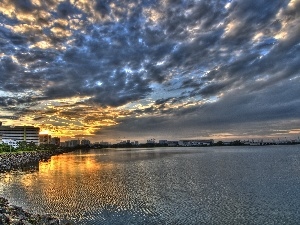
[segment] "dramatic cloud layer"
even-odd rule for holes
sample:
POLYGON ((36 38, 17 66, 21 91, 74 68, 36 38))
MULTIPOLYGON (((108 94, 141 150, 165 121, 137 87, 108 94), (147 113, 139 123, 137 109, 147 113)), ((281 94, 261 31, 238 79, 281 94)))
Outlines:
POLYGON ((300 36, 300 0, 280 0, 264 1, 242 0, 133 0, 53 0, 49 1, 33 0, 2 0, 0 5, 0 119, 6 124, 36 124, 56 135, 64 137, 79 136, 92 136, 96 139, 112 140, 125 137, 130 139, 163 138, 169 139, 211 137, 216 139, 242 137, 298 137, 300 132, 300 36))

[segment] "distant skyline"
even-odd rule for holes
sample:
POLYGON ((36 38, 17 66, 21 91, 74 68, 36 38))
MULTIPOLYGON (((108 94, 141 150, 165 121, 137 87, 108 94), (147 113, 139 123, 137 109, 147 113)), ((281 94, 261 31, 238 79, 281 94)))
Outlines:
POLYGON ((89 0, 53 0, 49 1, 35 0, 1 0, 0 5, 0 118, 4 125, 35 125, 40 127, 42 132, 61 137, 62 141, 74 138, 114 142, 127 139, 141 141, 153 138, 170 140, 187 139, 204 139, 211 138, 217 140, 253 138, 297 138, 300 134, 300 0, 275 0, 271 1, 251 0, 213 0, 209 1, 193 0, 89 0))

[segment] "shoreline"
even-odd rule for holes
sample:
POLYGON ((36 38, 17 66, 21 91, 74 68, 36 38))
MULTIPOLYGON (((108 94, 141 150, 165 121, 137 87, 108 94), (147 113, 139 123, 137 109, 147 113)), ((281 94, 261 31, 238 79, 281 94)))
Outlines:
POLYGON ((24 168, 28 168, 29 166, 34 164, 38 164, 39 161, 45 161, 49 160, 52 156, 62 154, 72 151, 74 150, 55 150, 35 151, 21 152, 9 153, 1 154, 0 157, 0 173, 3 173, 12 171, 17 170, 23 170, 24 168))
MULTIPOLYGON (((66 220, 60 220, 54 216, 50 215, 43 215, 30 213, 24 210, 20 207, 10 204, 6 198, 0 196, 0 224, 7 225, 11 224, 30 225, 74 225, 74 223, 70 221, 66 220)), ((14 153, 6 153, 0 155, 0 174, 3 173, 24 170, 32 167, 32 165, 36 164, 38 165, 39 161, 44 161, 49 160, 52 156, 61 154, 69 152, 74 150, 48 150, 46 151, 18 152, 14 153)))
POLYGON ((74 223, 70 221, 64 220, 60 220, 57 218, 53 216, 49 215, 43 215, 30 213, 17 206, 9 204, 8 200, 2 197, 0 197, 0 224, 3 225, 15 224, 24 225, 74 225, 74 223))

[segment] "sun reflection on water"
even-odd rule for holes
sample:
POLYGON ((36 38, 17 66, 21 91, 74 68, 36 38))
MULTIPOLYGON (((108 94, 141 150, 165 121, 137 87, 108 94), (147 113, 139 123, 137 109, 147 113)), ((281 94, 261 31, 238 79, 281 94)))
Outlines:
POLYGON ((85 217, 98 211, 114 208, 114 210, 131 210, 134 208, 130 199, 130 189, 127 189, 124 180, 126 176, 121 170, 120 165, 108 161, 99 163, 98 159, 106 156, 99 154, 94 155, 92 154, 67 154, 52 157, 50 161, 39 163, 39 172, 35 174, 30 174, 22 178, 21 187, 28 196, 28 204, 33 205, 40 204, 39 210, 36 212, 41 214, 40 209, 49 213, 67 218, 74 217, 78 218, 85 217), (35 192, 39 192, 40 199, 35 199, 35 192))
POLYGON ((237 147, 215 148, 200 148, 160 149, 102 150, 78 151, 54 157, 48 162, 40 162, 39 171, 32 172, 10 173, 0 175, 0 194, 8 199, 10 203, 20 206, 30 212, 44 214, 52 214, 61 218, 71 219, 77 224, 226 224, 246 223, 255 224, 296 224, 300 221, 299 210, 299 163, 300 155, 298 146, 263 146, 255 148, 249 146, 241 149, 237 147))

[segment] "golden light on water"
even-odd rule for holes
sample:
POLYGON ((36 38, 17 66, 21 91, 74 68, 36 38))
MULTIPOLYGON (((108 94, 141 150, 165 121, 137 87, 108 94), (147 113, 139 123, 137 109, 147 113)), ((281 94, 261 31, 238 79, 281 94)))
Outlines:
POLYGON ((93 156, 87 156, 83 155, 79 157, 74 155, 70 156, 60 155, 56 156, 53 156, 49 162, 40 162, 39 167, 39 171, 41 176, 46 176, 50 175, 49 172, 56 170, 60 171, 61 174, 74 175, 78 174, 78 172, 91 171, 89 172, 101 170, 101 168, 111 168, 113 164, 107 164, 103 165, 96 162, 92 157, 93 156), (78 171, 77 166, 77 164, 80 164, 80 171, 78 171))
MULTIPOLYGON (((113 207, 126 209, 131 207, 127 204, 130 193, 123 184, 124 175, 116 165, 109 162, 101 163, 97 162, 95 159, 100 154, 90 154, 90 155, 82 153, 78 155, 65 155, 53 156, 49 162, 40 162, 39 166, 38 179, 42 184, 36 183, 36 177, 32 175, 32 174, 22 180, 23 188, 28 191, 33 190, 39 190, 45 198, 43 201, 48 203, 44 206, 55 215, 55 213, 64 214, 67 216, 70 214, 81 215, 82 211, 87 205, 91 208, 96 210, 107 205, 113 207)), ((34 202, 37 199, 30 199, 34 202)), ((105 154, 102 155, 105 159, 105 154)))

